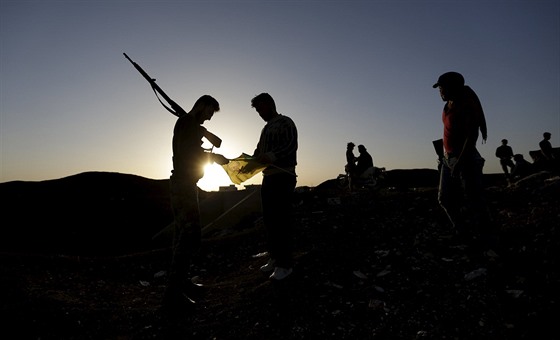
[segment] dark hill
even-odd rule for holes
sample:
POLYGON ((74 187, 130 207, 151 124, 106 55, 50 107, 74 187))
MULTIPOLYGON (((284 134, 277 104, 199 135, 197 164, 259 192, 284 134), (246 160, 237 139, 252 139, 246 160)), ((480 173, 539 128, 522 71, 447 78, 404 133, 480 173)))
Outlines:
MULTIPOLYGON (((168 240, 162 237, 152 240, 153 236, 172 221, 172 214, 169 203, 168 179, 154 180, 134 175, 103 172, 87 172, 59 179, 36 182, 15 181, 0 184, 0 195, 2 211, 2 237, 0 241, 0 250, 22 252, 57 253, 79 255, 119 255, 168 246, 168 240)), ((392 170, 386 172, 383 185, 401 190, 420 187, 436 187, 438 182, 438 170, 426 169, 392 170)), ((203 226, 209 224, 246 196, 246 192, 207 192, 199 190, 203 226)), ((257 220, 260 212, 260 200, 258 193, 230 212, 227 217, 220 218, 219 223, 237 224, 248 219, 257 220)), ((337 195, 336 181, 330 180, 318 186, 317 191, 330 187, 332 194, 337 195)), ((495 178, 487 176, 494 184, 495 178)), ((503 181, 503 177, 499 175, 499 181, 503 181)))
MULTIPOLYGON (((168 179, 154 180, 134 175, 104 172, 87 172, 59 179, 35 182, 14 181, 0 184, 0 195, 2 211, 2 236, 0 240, 0 250, 17 252, 52 253, 79 255, 119 255, 147 250, 169 245, 164 237, 160 237, 154 242, 151 238, 172 221, 172 214, 169 203, 169 183, 168 179)), ((203 226, 211 222, 244 197, 245 193, 239 192, 210 193, 200 190, 199 197, 203 214, 203 226)), ((246 209, 254 219, 254 210, 260 208, 258 199, 251 199, 253 207, 246 209)), ((237 220, 243 219, 238 215, 237 220)))
POLYGON ((67 254, 109 254, 133 252, 150 246, 151 236, 172 219, 169 205, 168 180, 154 180, 132 175, 98 172, 88 172, 60 179, 37 182, 10 182, 0 184, 0 192, 2 212, 2 237, 0 243, 0 249, 9 251, 58 253, 67 254))
POLYGON ((0 317, 3 333, 19 339, 310 339, 558 339, 560 269, 560 178, 547 173, 538 173, 510 186, 490 186, 486 191, 488 206, 501 240, 500 247, 494 251, 485 251, 457 239, 437 202, 436 187, 416 182, 414 190, 396 186, 388 180, 381 188, 350 193, 338 188, 334 179, 314 188, 299 188, 296 203, 296 237, 294 247, 296 262, 292 276, 282 282, 271 282, 258 269, 267 259, 258 255, 265 251, 263 229, 258 223, 258 195, 239 192, 214 194, 201 192, 202 206, 207 202, 208 221, 214 221, 235 202, 242 202, 235 214, 223 216, 205 238, 192 270, 209 289, 193 313, 163 314, 159 308, 170 258, 169 250, 156 248, 150 237, 170 221, 166 180, 156 181, 128 175, 99 173, 86 173, 59 180, 33 183, 14 182, 0 185, 3 219, 0 258, 0 317))

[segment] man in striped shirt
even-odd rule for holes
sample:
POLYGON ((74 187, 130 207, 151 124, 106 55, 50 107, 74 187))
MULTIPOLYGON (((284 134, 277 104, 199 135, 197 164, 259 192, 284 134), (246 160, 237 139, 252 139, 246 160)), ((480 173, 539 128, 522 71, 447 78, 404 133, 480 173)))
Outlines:
POLYGON ((292 119, 277 112, 274 99, 267 93, 261 93, 252 99, 251 104, 266 123, 261 133, 259 141, 253 155, 259 162, 268 165, 263 171, 263 178, 261 190, 261 195, 264 223, 267 235, 268 250, 270 257, 269 262, 260 268, 264 272, 274 271, 269 278, 276 280, 282 280, 292 273, 293 260, 292 256, 293 228, 292 203, 294 190, 296 185, 296 177, 295 168, 297 164, 297 129, 292 119))

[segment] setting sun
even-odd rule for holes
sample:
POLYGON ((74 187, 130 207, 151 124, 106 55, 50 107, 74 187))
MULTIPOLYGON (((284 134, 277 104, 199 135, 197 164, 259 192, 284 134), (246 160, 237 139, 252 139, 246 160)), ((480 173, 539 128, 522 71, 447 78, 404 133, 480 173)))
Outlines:
POLYGON ((232 184, 228 176, 221 166, 215 163, 210 163, 204 166, 204 177, 198 181, 198 187, 206 191, 218 191, 220 186, 228 186, 232 184))

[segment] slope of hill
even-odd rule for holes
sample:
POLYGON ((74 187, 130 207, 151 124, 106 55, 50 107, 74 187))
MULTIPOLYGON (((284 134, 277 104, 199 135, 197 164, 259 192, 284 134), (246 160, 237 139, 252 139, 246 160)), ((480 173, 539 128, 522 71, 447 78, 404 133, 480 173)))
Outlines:
MULTIPOLYGON (((295 247, 296 265, 293 276, 283 282, 270 282, 257 268, 266 261, 263 233, 257 215, 245 220, 238 219, 235 226, 225 223, 205 238, 194 268, 201 282, 208 286, 208 292, 195 311, 170 317, 158 311, 170 252, 139 239, 126 252, 114 253, 101 251, 99 247, 80 249, 61 242, 39 251, 23 252, 5 243, 0 254, 0 319, 7 334, 18 334, 17 338, 46 339, 304 339, 312 338, 341 339, 553 339, 560 334, 554 322, 559 314, 560 202, 560 179, 549 174, 537 174, 513 186, 494 186, 486 189, 488 204, 501 238, 501 247, 491 252, 483 252, 454 238, 444 215, 437 204, 435 186, 389 189, 389 187, 351 193, 339 190, 333 182, 300 191, 296 199, 297 234, 295 247)), ((9 187, 21 183, 1 184, 3 215, 23 214, 16 224, 2 224, 2 229, 42 246, 40 237, 48 237, 48 227, 79 219, 87 228, 62 229, 74 233, 88 232, 86 236, 74 235, 72 240, 92 239, 104 244, 98 232, 123 242, 136 233, 149 237, 169 221, 165 181, 153 181, 127 175, 101 174, 83 174, 60 180, 68 189, 49 190, 50 183, 42 183, 40 193, 9 187), (136 191, 125 184, 93 185, 88 190, 74 181, 88 176, 125 179, 123 183, 143 182, 147 187, 136 191), (84 202, 86 207, 96 207, 99 216, 84 216, 84 202), (36 207, 19 208, 15 202, 33 202, 36 207), (32 226, 24 232, 12 233, 21 225, 32 226), (154 229, 147 232, 141 231, 145 225, 154 229)))
POLYGON ((0 192, 3 224, 1 229, 3 234, 0 243, 0 249, 23 252, 55 253, 79 255, 98 254, 121 254, 146 249, 153 234, 172 219, 168 201, 168 182, 164 180, 152 180, 132 175, 97 172, 88 172, 56 180, 37 182, 12 182, 0 184, 0 192))

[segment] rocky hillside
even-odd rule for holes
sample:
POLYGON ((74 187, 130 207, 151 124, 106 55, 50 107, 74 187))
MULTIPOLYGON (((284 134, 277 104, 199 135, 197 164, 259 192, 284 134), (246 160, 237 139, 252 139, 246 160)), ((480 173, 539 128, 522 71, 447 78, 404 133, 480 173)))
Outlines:
MULTIPOLYGON (((295 202, 297 227, 294 275, 282 282, 270 282, 257 268, 266 261, 264 239, 254 196, 247 199, 242 209, 247 213, 221 217, 205 235, 203 246, 193 269, 208 289, 195 311, 170 316, 159 311, 169 257, 166 238, 153 240, 153 236, 170 221, 166 181, 155 181, 127 175, 87 173, 51 182, 28 183, 16 182, 1 184, 3 231, 0 258, 0 293, 3 330, 23 339, 305 339, 316 338, 332 339, 556 339, 560 334, 555 322, 559 314, 560 202, 560 179, 552 174, 540 173, 510 186, 495 182, 486 189, 488 204, 501 240, 499 248, 482 250, 455 237, 436 201, 436 189, 432 182, 411 186, 394 186, 389 180, 377 189, 350 193, 340 189, 333 180, 315 188, 300 188, 295 202), (80 179, 104 178, 87 184, 80 179)), ((201 191, 201 200, 210 199, 205 218, 211 222, 245 196, 211 200, 210 195, 201 191)))

